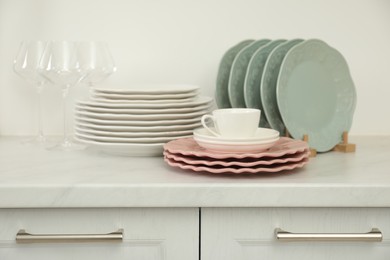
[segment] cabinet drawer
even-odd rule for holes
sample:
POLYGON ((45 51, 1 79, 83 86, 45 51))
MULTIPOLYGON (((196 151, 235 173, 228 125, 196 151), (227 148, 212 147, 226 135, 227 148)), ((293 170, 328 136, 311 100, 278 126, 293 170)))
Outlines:
POLYGON ((202 210, 201 237, 202 260, 223 259, 257 259, 271 259, 275 260, 296 259, 323 259, 342 260, 349 259, 353 260, 364 259, 388 259, 390 255, 390 209, 378 208, 365 209, 361 208, 206 208, 202 210), (299 235, 306 234, 316 234, 320 240, 300 241, 296 239, 291 242, 287 242, 276 239, 275 230, 279 228, 299 235), (372 228, 378 228, 381 232, 384 239, 380 242, 366 242, 370 239, 365 233, 371 231, 372 228), (343 240, 347 239, 349 241, 322 241, 323 236, 328 236, 332 239, 343 240), (358 236, 352 240, 348 237, 339 237, 346 234, 352 234, 358 236))
POLYGON ((130 209, 0 209, 0 259, 4 260, 33 259, 47 260, 58 259, 111 259, 115 260, 128 259, 172 259, 176 260, 187 259, 198 259, 198 220, 199 213, 197 208, 167 209, 148 209, 144 208, 130 209), (97 241, 93 240, 99 234, 105 234, 123 229, 123 238, 115 241, 110 241, 104 236, 97 241), (16 242, 16 234, 22 229, 34 235, 23 242, 16 242), (51 235, 48 240, 37 242, 36 236, 41 237, 45 235, 51 235), (77 240, 81 235, 85 236, 88 240, 77 240), (57 241, 59 235, 62 240, 57 241))

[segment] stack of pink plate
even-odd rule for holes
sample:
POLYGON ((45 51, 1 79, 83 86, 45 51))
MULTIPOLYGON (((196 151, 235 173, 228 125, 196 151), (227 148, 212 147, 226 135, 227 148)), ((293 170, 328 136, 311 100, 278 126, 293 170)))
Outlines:
POLYGON ((245 173, 270 173, 299 168, 308 163, 310 153, 309 148, 306 142, 299 140, 295 140, 290 138, 282 137, 270 148, 263 152, 251 153, 216 153, 199 146, 197 142, 191 137, 189 138, 184 138, 171 141, 164 146, 164 160, 171 166, 198 172, 223 173, 232 173, 236 174, 245 173))

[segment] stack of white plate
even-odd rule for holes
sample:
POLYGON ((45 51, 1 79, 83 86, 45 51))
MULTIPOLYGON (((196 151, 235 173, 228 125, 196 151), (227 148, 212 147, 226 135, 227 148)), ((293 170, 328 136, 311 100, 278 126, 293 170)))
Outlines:
POLYGON ((179 138, 191 136, 194 129, 201 125, 200 120, 203 115, 209 113, 212 103, 212 98, 199 96, 198 86, 160 86, 159 88, 129 89, 105 89, 97 88, 92 90, 92 97, 90 101, 77 101, 75 115, 76 119, 75 136, 78 141, 105 152, 123 155, 138 156, 155 156, 162 155, 164 143, 179 138))
POLYGON ((228 50, 222 58, 219 68, 216 87, 216 102, 219 108, 239 108, 243 107, 260 109, 262 113, 260 123, 260 127, 270 127, 279 131, 282 136, 288 134, 296 139, 303 139, 304 134, 308 136, 310 147, 322 152, 331 150, 334 146, 342 141, 343 132, 350 130, 356 103, 356 92, 347 63, 341 53, 323 41, 316 39, 307 39, 277 40, 262 39, 258 40, 246 40, 239 43, 228 50))

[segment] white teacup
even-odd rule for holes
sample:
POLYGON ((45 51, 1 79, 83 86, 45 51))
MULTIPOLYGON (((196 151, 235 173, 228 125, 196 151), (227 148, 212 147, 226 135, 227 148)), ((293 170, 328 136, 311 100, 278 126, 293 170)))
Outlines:
POLYGON ((210 133, 218 137, 230 138, 235 139, 242 139, 254 136, 259 126, 261 111, 257 109, 241 108, 229 108, 223 109, 214 110, 211 115, 204 115, 201 120, 203 127, 207 129, 210 133), (209 118, 213 122, 215 130, 207 126, 206 122, 209 118))

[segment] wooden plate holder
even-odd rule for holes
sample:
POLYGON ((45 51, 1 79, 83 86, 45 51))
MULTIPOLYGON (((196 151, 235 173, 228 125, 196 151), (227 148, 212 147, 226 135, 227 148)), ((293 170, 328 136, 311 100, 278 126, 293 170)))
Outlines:
MULTIPOLYGON (((333 148, 332 151, 335 151, 347 153, 355 152, 356 150, 356 145, 354 144, 348 143, 348 133, 346 130, 342 135, 342 141, 333 148)), ((316 149, 312 148, 310 148, 310 157, 314 157, 318 154, 317 153, 316 149)), ((309 140, 309 136, 306 134, 304 134, 303 137, 303 141, 308 142, 309 140)), ((286 129, 286 137, 291 137, 288 131, 286 129)))
POLYGON ((356 150, 356 145, 354 144, 348 143, 348 133, 349 132, 345 131, 342 136, 342 142, 336 145, 333 149, 333 151, 337 151, 347 153, 355 152, 356 150))

